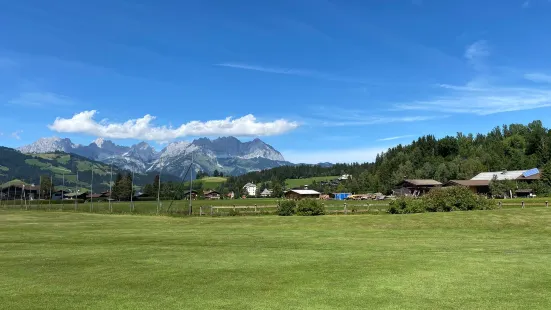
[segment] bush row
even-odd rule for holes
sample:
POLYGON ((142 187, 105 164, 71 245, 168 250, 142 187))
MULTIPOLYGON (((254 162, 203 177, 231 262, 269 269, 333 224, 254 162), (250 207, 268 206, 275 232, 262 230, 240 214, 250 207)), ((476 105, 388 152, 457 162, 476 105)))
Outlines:
POLYGON ((310 216, 325 215, 325 209, 321 201, 318 200, 308 199, 297 201, 287 200, 279 202, 277 210, 277 214, 281 216, 291 216, 295 214, 302 216, 310 216))
POLYGON ((478 195, 472 192, 467 187, 450 187, 438 189, 434 189, 424 196, 420 198, 400 198, 391 202, 389 206, 388 212, 392 214, 405 214, 412 213, 435 212, 465 211, 474 210, 486 210, 495 209, 497 203, 492 199, 488 199, 484 196, 478 195))

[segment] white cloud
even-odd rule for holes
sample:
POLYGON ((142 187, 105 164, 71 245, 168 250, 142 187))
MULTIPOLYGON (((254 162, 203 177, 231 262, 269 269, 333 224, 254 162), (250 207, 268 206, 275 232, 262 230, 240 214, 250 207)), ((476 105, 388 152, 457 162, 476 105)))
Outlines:
POLYGON ((165 141, 188 136, 222 136, 226 135, 241 136, 266 136, 277 135, 285 133, 295 129, 300 125, 296 122, 281 119, 270 122, 260 122, 251 114, 239 118, 233 119, 229 117, 222 120, 212 120, 204 122, 198 121, 192 121, 175 128, 164 126, 153 126, 152 121, 156 118, 148 114, 141 118, 129 120, 123 123, 110 123, 106 120, 98 122, 92 118, 98 113, 94 110, 86 111, 75 114, 72 118, 68 119, 58 117, 52 124, 48 126, 51 130, 67 133, 81 133, 99 137, 118 139, 136 139, 154 141, 165 141))
POLYGON ((18 130, 16 131, 11 133, 12 138, 19 140, 21 139, 20 135, 24 132, 22 130, 18 130))
POLYGON ((13 99, 9 101, 9 104, 25 106, 32 106, 34 107, 45 106, 72 105, 72 100, 65 96, 49 92, 27 92, 25 93, 21 93, 18 97, 13 99))
POLYGON ((388 141, 401 139, 413 137, 416 135, 401 135, 403 136, 398 136, 383 138, 376 140, 379 141, 388 141))
POLYGON ((487 67, 485 63, 485 59, 490 55, 490 51, 488 42, 484 40, 479 40, 467 47, 464 56, 469 62, 475 70, 482 71, 486 70, 487 67))
POLYGON ((508 87, 477 87, 446 85, 441 86, 448 90, 449 94, 432 99, 423 101, 417 101, 406 104, 398 104, 396 107, 403 110, 414 110, 437 111, 449 113, 468 113, 480 115, 486 115, 505 112, 535 109, 547 107, 551 106, 551 89, 508 87))
POLYGON ((300 76, 331 81, 353 83, 366 84, 371 82, 361 79, 350 77, 345 77, 326 73, 308 70, 300 69, 296 69, 276 67, 269 67, 261 66, 239 63, 222 63, 216 65, 218 66, 232 68, 237 69, 248 70, 262 72, 267 73, 300 76))
POLYGON ((332 149, 324 150, 302 151, 292 151, 294 150, 283 151, 282 153, 287 160, 294 163, 299 163, 316 164, 322 162, 340 163, 365 162, 373 162, 377 155, 388 150, 388 147, 381 147, 379 148, 369 148, 347 149, 332 149))
POLYGON ((524 75, 525 79, 535 82, 540 83, 551 83, 551 75, 540 73, 529 73, 524 75))

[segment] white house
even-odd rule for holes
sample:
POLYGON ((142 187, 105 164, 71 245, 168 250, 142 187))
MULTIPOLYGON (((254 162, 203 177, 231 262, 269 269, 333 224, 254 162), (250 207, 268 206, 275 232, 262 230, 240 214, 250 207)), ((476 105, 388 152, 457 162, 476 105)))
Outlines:
POLYGON ((247 195, 250 196, 254 196, 256 195, 257 187, 255 184, 251 183, 248 183, 244 185, 243 190, 244 188, 247 192, 247 195))

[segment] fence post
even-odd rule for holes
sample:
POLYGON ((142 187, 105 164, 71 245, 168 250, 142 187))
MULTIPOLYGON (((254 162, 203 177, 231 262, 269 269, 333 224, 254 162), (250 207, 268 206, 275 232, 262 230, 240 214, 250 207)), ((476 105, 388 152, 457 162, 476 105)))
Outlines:
POLYGON ((525 203, 523 200, 521 203, 522 208, 525 208, 525 203))
POLYGON ((499 204, 499 209, 502 209, 502 203, 500 200, 498 204, 499 204))
POLYGON ((210 215, 212 218, 213 214, 213 207, 211 204, 210 209, 210 215))
POLYGON ((254 211, 256 214, 257 210, 257 204, 255 204, 254 207, 254 211))
POLYGON ((548 207, 549 207, 548 201, 545 202, 547 208, 548 207))
POLYGON ((233 211, 237 210, 236 209, 236 206, 234 204, 233 206, 233 211))
POLYGON ((344 203, 344 214, 347 215, 347 205, 348 204, 344 203))
POLYGON ((200 211, 199 216, 203 215, 202 214, 202 206, 200 206, 200 211))

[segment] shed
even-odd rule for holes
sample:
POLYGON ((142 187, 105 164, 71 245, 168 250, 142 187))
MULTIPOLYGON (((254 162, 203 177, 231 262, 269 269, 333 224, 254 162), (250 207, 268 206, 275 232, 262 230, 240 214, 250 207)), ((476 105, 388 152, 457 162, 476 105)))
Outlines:
POLYGON ((286 192, 285 193, 285 198, 290 199, 296 200, 307 199, 319 199, 321 194, 321 193, 318 192, 314 190, 305 189, 299 190, 301 189, 293 189, 295 190, 290 190, 286 192))
POLYGON ((489 192, 489 185, 490 181, 486 180, 451 180, 445 184, 446 187, 451 186, 461 186, 468 187, 473 193, 480 194, 488 194, 489 192))
POLYGON ((413 196, 419 196, 424 194, 434 188, 438 188, 442 186, 442 183, 432 179, 406 179, 399 184, 398 185, 399 187, 407 189, 411 192, 413 196))
POLYGON ((331 194, 333 195, 335 200, 345 200, 352 194, 350 193, 335 193, 331 194))
POLYGON ((219 192, 211 190, 207 190, 209 191, 205 191, 204 194, 205 199, 212 200, 217 200, 221 199, 221 194, 219 192))
POLYGON ((515 191, 516 196, 519 197, 531 197, 533 193, 533 190, 531 189, 519 189, 515 191))
MULTIPOLYGON (((191 192, 191 197, 193 200, 197 199, 198 193, 197 191, 193 190, 191 192)), ((185 199, 189 199, 190 192, 189 190, 184 192, 183 197, 185 199)))

